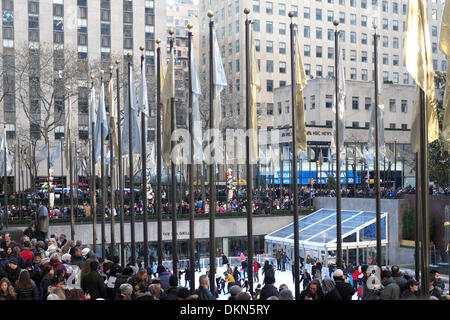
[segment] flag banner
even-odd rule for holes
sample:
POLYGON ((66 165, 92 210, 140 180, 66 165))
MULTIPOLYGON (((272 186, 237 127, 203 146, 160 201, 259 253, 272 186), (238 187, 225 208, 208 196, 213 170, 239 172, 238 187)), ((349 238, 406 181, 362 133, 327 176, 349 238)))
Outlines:
MULTIPOLYGON (((340 41, 338 41, 338 61, 337 65, 338 77, 336 80, 338 83, 337 103, 339 111, 338 114, 339 123, 333 122, 333 137, 331 141, 331 154, 334 155, 336 154, 336 130, 339 130, 339 140, 341 160, 345 157, 345 149, 341 147, 344 145, 345 114, 345 99, 346 95, 345 88, 345 77, 343 63, 343 56, 342 47, 340 41)), ((336 104, 333 104, 333 111, 336 115, 336 104)))
POLYGON ((202 141, 202 122, 200 118, 199 103, 199 98, 202 93, 201 89, 197 63, 196 58, 194 42, 191 40, 191 60, 192 64, 191 68, 192 88, 193 104, 192 108, 193 126, 192 130, 193 134, 194 156, 193 154, 194 164, 201 164, 203 160, 202 141))
POLYGON ((58 159, 60 157, 61 153, 61 144, 58 144, 56 148, 54 150, 51 155, 50 162, 50 167, 53 167, 54 165, 55 159, 58 159))
POLYGON ((443 131, 442 133, 446 150, 450 152, 450 81, 448 69, 450 68, 450 1, 446 1, 442 18, 440 34, 440 38, 439 47, 441 52, 445 55, 447 59, 447 63, 446 84, 443 103, 444 110, 443 125, 442 124, 443 131))
POLYGON ((36 162, 39 163, 47 159, 48 157, 48 144, 45 144, 43 147, 36 156, 36 162))
POLYGON ((70 96, 68 98, 68 110, 66 118, 66 125, 64 134, 65 134, 64 138, 65 142, 64 145, 64 149, 65 165, 67 169, 69 169, 70 163, 69 155, 69 151, 72 146, 72 142, 71 137, 68 132, 71 132, 72 128, 72 108, 70 96))
POLYGON ((104 99, 105 93, 103 80, 101 86, 101 91, 99 97, 98 107, 97 112, 97 117, 95 127, 95 162, 98 163, 101 158, 101 145, 104 141, 102 139, 101 131, 103 127, 103 137, 105 140, 108 135, 108 123, 107 119, 105 103, 104 99))
POLYGON ((95 133, 92 132, 92 123, 95 122, 96 118, 96 110, 95 95, 96 95, 94 86, 92 86, 90 95, 89 110, 89 137, 91 140, 95 133))
POLYGON ((6 169, 8 172, 8 155, 9 153, 7 139, 6 131, 6 127, 4 127, 0 153, 1 174, 3 175, 5 170, 5 152, 6 154, 6 169))
POLYGON ((171 138, 172 134, 171 127, 171 99, 175 97, 174 70, 174 55, 173 50, 170 55, 170 60, 168 65, 163 87, 161 93, 162 115, 163 119, 162 132, 162 154, 164 162, 164 166, 168 169, 170 167, 171 155, 172 150, 171 147, 171 138))
POLYGON ((131 66, 129 83, 131 87, 131 115, 130 115, 129 110, 129 96, 130 98, 129 92, 130 90, 127 90, 124 109, 124 122, 122 140, 122 155, 129 155, 129 143, 130 131, 132 136, 132 154, 141 155, 141 138, 139 126, 138 121, 138 111, 136 105, 136 99, 134 87, 134 82, 132 69, 133 67, 131 66), (131 130, 129 127, 129 122, 130 116, 132 121, 131 130))
POLYGON ((253 34, 251 39, 250 58, 250 64, 249 68, 250 72, 250 114, 248 115, 250 119, 249 146, 250 153, 249 155, 250 163, 257 163, 259 154, 258 153, 258 134, 257 111, 257 107, 256 98, 257 94, 261 89, 261 83, 259 73, 259 69, 256 56, 256 50, 253 38, 253 34))
POLYGON ((139 109, 148 117, 149 117, 149 113, 148 94, 146 78, 146 69, 145 64, 146 66, 145 59, 143 63, 142 62, 141 75, 140 87, 139 96, 139 109))
POLYGON ((151 153, 150 154, 150 165, 148 167, 150 171, 150 174, 154 175, 155 173, 156 175, 156 159, 155 150, 156 146, 157 145, 153 144, 151 153))
POLYGON ((213 55, 214 63, 213 61, 214 69, 213 75, 214 95, 214 99, 213 103, 215 118, 209 120, 213 122, 213 128, 219 128, 221 121, 221 104, 220 95, 223 89, 227 87, 227 81, 220 50, 215 30, 213 30, 213 55))
POLYGON ((295 68, 296 90, 296 103, 295 107, 296 123, 296 155, 298 156, 301 152, 306 150, 307 148, 306 127, 304 109, 304 104, 303 91, 307 84, 307 80, 301 55, 300 44, 299 38, 297 33, 295 38, 296 42, 295 51, 295 68))
POLYGON ((108 85, 108 101, 110 118, 112 126, 110 129, 111 131, 113 141, 113 145, 114 157, 116 161, 119 161, 120 155, 119 156, 118 139, 118 121, 117 108, 115 107, 114 100, 114 86, 113 79, 111 76, 111 78, 108 85))
MULTIPOLYGON (((416 83, 425 93, 425 107, 427 112, 428 134, 428 144, 439 138, 439 126, 437 116, 436 95, 435 88, 431 41, 429 30, 427 5, 427 1, 421 0, 408 0, 408 6, 404 45, 404 59, 406 68, 416 83)), ((411 129, 411 144, 414 152, 420 152, 420 90, 416 87, 416 94, 414 102, 414 110, 411 129)))

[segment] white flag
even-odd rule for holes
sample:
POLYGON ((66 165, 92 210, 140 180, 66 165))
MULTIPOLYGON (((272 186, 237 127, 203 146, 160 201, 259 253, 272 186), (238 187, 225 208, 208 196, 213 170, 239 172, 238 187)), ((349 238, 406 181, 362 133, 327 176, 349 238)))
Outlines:
POLYGON ((48 144, 45 144, 43 147, 36 156, 36 162, 39 163, 47 159, 48 157, 48 144))
POLYGON ((51 155, 50 162, 50 167, 53 167, 54 165, 54 161, 60 157, 61 153, 61 144, 58 144, 56 148, 54 150, 51 155))
POLYGON ((218 129, 221 121, 221 106, 220 95, 223 89, 227 87, 227 81, 225 71, 223 66, 222 59, 218 42, 215 30, 213 30, 213 55, 214 63, 213 61, 214 69, 213 75, 214 95, 214 108, 215 118, 209 120, 213 121, 213 127, 218 129))
POLYGON ((139 128, 137 114, 136 99, 134 85, 133 70, 131 65, 129 84, 131 84, 131 108, 132 114, 131 113, 132 127, 130 131, 129 126, 129 90, 127 90, 124 109, 124 123, 122 139, 122 155, 129 155, 129 136, 131 130, 132 138, 132 154, 136 154, 141 155, 140 129, 139 128))
POLYGON ((101 91, 99 96, 99 100, 97 112, 97 117, 95 127, 95 162, 98 163, 101 158, 101 144, 105 142, 101 138, 101 130, 103 127, 104 139, 106 139, 108 132, 108 122, 107 118, 104 98, 105 94, 104 89, 104 84, 102 80, 101 87, 101 91))
POLYGON ((96 117, 95 98, 95 89, 93 85, 91 89, 91 90, 89 106, 89 138, 92 139, 94 133, 92 133, 92 123, 95 122, 96 117))
POLYGON ((1 146, 0 156, 1 172, 2 176, 5 170, 5 165, 4 161, 5 157, 5 150, 6 152, 6 167, 8 170, 8 164, 7 166, 8 160, 8 152, 9 154, 7 141, 6 134, 6 127, 4 127, 3 136, 1 146))
MULTIPOLYGON (((338 83, 338 97, 337 101, 338 113, 338 118, 339 120, 337 124, 334 121, 333 126, 333 137, 331 141, 331 151, 332 155, 336 155, 336 130, 339 130, 339 140, 341 159, 345 158, 345 149, 343 148, 344 142, 345 116, 345 95, 346 97, 345 88, 345 77, 343 63, 343 59, 342 48, 340 43, 338 40, 338 60, 337 67, 338 77, 336 80, 338 83)), ((334 104, 333 109, 334 114, 336 114, 336 107, 334 104)))
POLYGON ((192 108, 193 126, 193 132, 194 150, 190 152, 194 152, 194 163, 199 165, 203 161, 202 142, 202 123, 200 118, 199 103, 199 98, 202 94, 195 52, 194 42, 191 40, 191 60, 192 64, 191 68, 192 76, 192 88, 193 104, 192 108))
POLYGON ((141 74, 141 78, 139 96, 139 108, 148 118, 149 116, 148 93, 147 89, 146 74, 145 60, 143 64, 142 62, 141 74))

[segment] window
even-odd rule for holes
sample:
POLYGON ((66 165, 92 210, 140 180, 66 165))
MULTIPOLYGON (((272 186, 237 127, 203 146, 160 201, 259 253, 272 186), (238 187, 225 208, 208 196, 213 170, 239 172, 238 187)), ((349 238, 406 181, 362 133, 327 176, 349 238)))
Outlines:
POLYGON ((286 62, 281 62, 280 60, 279 67, 279 72, 282 73, 286 73, 286 62))
POLYGON ((278 109, 278 114, 282 114, 282 103, 280 102, 279 101, 277 105, 278 109))
POLYGON ((359 108, 359 97, 355 96, 353 96, 352 99, 352 109, 354 110, 358 110, 359 108))
POLYGON ((273 3, 271 2, 266 2, 266 13, 269 14, 273 14, 273 3))
POLYGON ((255 32, 259 32, 260 30, 260 20, 255 19, 254 21, 253 19, 253 29, 255 32))
POLYGON ((316 8, 316 19, 317 21, 321 21, 322 19, 322 10, 318 8, 316 8))
POLYGON ((333 95, 326 95, 325 98, 325 104, 326 108, 332 108, 334 100, 333 97, 333 95))
POLYGON ((273 80, 267 80, 266 87, 266 91, 269 92, 273 92, 273 80))
POLYGON ((356 32, 352 32, 354 31, 350 32, 350 42, 352 43, 356 43, 356 32))
POLYGON ((433 37, 437 37, 438 35, 438 31, 437 26, 431 26, 432 34, 433 37))
POLYGON ((273 60, 267 60, 266 63, 266 72, 271 73, 273 73, 273 60))
POLYGON ((390 129, 395 129, 396 128, 396 124, 394 123, 390 123, 389 125, 390 129))
POLYGON ((361 17, 361 26, 366 27, 367 25, 367 16, 363 15, 361 17))
POLYGON ((382 22, 382 26, 384 30, 388 30, 388 19, 383 18, 382 22))
POLYGON ((407 100, 401 100, 401 112, 403 113, 407 113, 408 111, 408 107, 407 100))
POLYGON ((404 73, 403 76, 403 84, 409 84, 409 75, 408 73, 404 73))
POLYGON ((317 65, 316 68, 316 76, 318 77, 322 77, 323 73, 322 69, 322 65, 317 65))
POLYGON ((322 47, 320 46, 316 46, 316 56, 317 58, 321 58, 322 56, 322 47))
POLYGON ((304 19, 310 19, 310 8, 308 7, 304 7, 304 19))
POLYGON ((236 53, 240 52, 240 42, 238 38, 236 41, 235 47, 236 53))
POLYGON ((386 1, 382 1, 382 11, 384 12, 388 12, 388 2, 386 1))
POLYGON ((370 110, 371 102, 371 98, 369 97, 365 97, 365 110, 370 110))
POLYGON ((305 64, 304 66, 305 70, 305 74, 308 75, 312 74, 311 73, 310 71, 311 69, 311 65, 309 64, 305 64))
POLYGON ((325 126, 326 125, 328 127, 332 127, 333 121, 331 120, 326 120, 325 126))
POLYGON ((361 72, 361 80, 368 80, 368 70, 366 69, 362 69, 361 72))
POLYGON ((366 9, 367 7, 367 0, 361 0, 361 8, 366 9))
POLYGON ((253 11, 256 12, 260 12, 260 1, 258 0, 253 0, 253 11))
POLYGON ((432 53, 435 54, 437 53, 437 49, 438 47, 436 42, 433 42, 432 45, 432 53))
POLYGON ((389 99, 389 108, 390 112, 396 112, 396 100, 394 99, 389 99))
POLYGON ((240 61, 238 58, 236 61, 236 72, 240 72, 240 61))
POLYGON ((281 87, 285 87, 286 85, 286 81, 280 81, 279 87, 280 86, 281 87))
POLYGON ((393 55, 393 59, 392 62, 393 60, 393 65, 395 66, 399 66, 399 56, 397 55, 393 55))
POLYGON ((393 37, 393 47, 394 49, 398 49, 399 47, 399 38, 395 37, 393 37))
POLYGON ((256 39, 254 40, 255 46, 255 50, 258 52, 260 52, 260 40, 256 39))
POLYGON ((394 14, 398 14, 398 4, 397 2, 393 2, 392 5, 392 10, 394 14))
POLYGON ((318 27, 316 29, 316 39, 322 39, 322 28, 318 27))
POLYGON ((339 22, 343 24, 345 24, 345 12, 339 12, 339 22))
POLYGON ((306 38, 310 38, 310 27, 308 26, 304 26, 304 37, 306 38))
POLYGON ((305 57, 309 57, 311 54, 311 52, 310 45, 304 45, 304 55, 305 57))
POLYGON ((269 21, 267 21, 266 24, 266 33, 273 33, 273 22, 269 21))
POLYGON ((327 21, 329 22, 333 22, 334 18, 334 12, 329 10, 327 12, 327 21))
POLYGON ((273 115, 273 103, 267 103, 267 114, 269 115, 273 115))
POLYGON ((286 14, 286 5, 284 3, 280 3, 279 6, 279 15, 285 16, 286 14))
POLYGON ((399 73, 397 72, 393 72, 393 83, 399 83, 399 73))
POLYGON ((273 53, 273 41, 266 41, 266 52, 269 53, 273 53))
POLYGON ((315 101, 315 95, 313 95, 310 97, 311 101, 311 109, 315 109, 316 102, 315 101))
POLYGON ((328 47, 328 59, 334 59, 334 56, 335 48, 332 47, 328 47))
POLYGON ((407 124, 401 124, 401 129, 402 129, 406 130, 407 128, 407 124))
POLYGON ((332 78, 333 76, 334 78, 334 66, 328 66, 328 75, 327 73, 328 77, 332 78))
POLYGON ((384 82, 389 81, 389 72, 387 71, 383 71, 383 80, 384 82))
POLYGON ((352 123, 352 127, 354 128, 358 128, 359 126, 359 122, 355 121, 353 122, 352 123))
POLYGON ((356 25, 356 14, 350 14, 350 24, 352 25, 356 25))
POLYGON ((367 35, 366 33, 362 33, 361 36, 361 44, 362 44, 366 45, 367 43, 367 35))
POLYGON ((29 29, 35 29, 39 28, 39 16, 36 14, 29 14, 28 19, 28 25, 29 29))
POLYGON ((384 48, 385 46, 387 49, 389 41, 388 38, 389 40, 388 36, 383 36, 382 40, 382 44, 384 48))
POLYGON ((290 111, 290 101, 286 101, 285 104, 285 113, 289 113, 290 111))
POLYGON ((357 59, 357 55, 356 50, 351 50, 350 53, 350 61, 356 61, 357 59))
POLYGON ((282 54, 286 54, 286 43, 284 42, 280 42, 279 45, 279 53, 282 54))
POLYGON ((388 54, 383 54, 383 59, 382 57, 383 61, 383 65, 388 65, 389 63, 389 58, 388 54))
POLYGON ((291 10, 294 14, 294 17, 298 17, 298 6, 296 5, 291 5, 291 10))
POLYGON ((333 41, 334 39, 334 30, 330 29, 328 29, 327 32, 327 38, 328 40, 333 41))
POLYGON ((367 63, 368 57, 367 51, 362 51, 361 54, 361 62, 367 63))
POLYGON ((351 68, 350 71, 351 69, 350 78, 353 80, 357 80, 357 72, 356 68, 351 68))
POLYGON ((281 35, 285 35, 286 33, 286 24, 284 23, 280 23, 279 26, 279 34, 281 35))

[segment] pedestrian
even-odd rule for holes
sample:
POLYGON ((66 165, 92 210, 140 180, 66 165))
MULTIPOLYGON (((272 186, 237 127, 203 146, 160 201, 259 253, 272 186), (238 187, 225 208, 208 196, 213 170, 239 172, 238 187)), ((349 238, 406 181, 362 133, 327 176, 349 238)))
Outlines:
POLYGON ((401 295, 401 299, 406 300, 416 300, 418 299, 420 295, 419 286, 420 283, 414 279, 410 279, 408 280, 407 281, 407 289, 402 292, 401 295))
POLYGON ((230 296, 228 300, 234 301, 232 300, 237 300, 237 298, 238 294, 242 292, 242 290, 240 286, 234 285, 234 287, 233 285, 229 291, 230 295, 230 296))
POLYGON ((169 273, 163 265, 159 265, 157 269, 158 277, 159 281, 160 279, 162 289, 165 291, 169 289, 170 285, 169 281, 170 275, 169 273))
POLYGON ((407 289, 407 281, 404 276, 402 272, 400 272, 400 270, 398 266, 395 265, 391 267, 391 269, 392 277, 399 287, 400 288, 400 292, 402 292, 407 289))
POLYGON ((9 280, 6 278, 2 278, 0 281, 0 300, 5 300, 9 301, 17 299, 16 298, 16 293, 14 288, 11 284, 9 280))
POLYGON ((294 300, 293 295, 291 290, 287 289, 284 289, 280 291, 279 296, 279 300, 294 300))
POLYGON ((128 266, 129 267, 124 268, 121 274, 118 274, 114 285, 113 294, 114 300, 120 300, 121 298, 121 293, 120 288, 122 284, 127 283, 128 283, 128 279, 133 276, 133 270, 132 268, 128 266))
POLYGON ((6 273, 7 277, 12 284, 15 284, 19 277, 20 273, 22 269, 19 267, 17 259, 15 257, 11 257, 13 258, 10 258, 7 265, 6 266, 6 273))
POLYGON ((382 300, 399 300, 400 298, 400 288, 397 283, 396 283, 392 277, 392 272, 388 270, 385 270, 381 271, 381 282, 384 288, 383 289, 381 293, 380 298, 382 300))
POLYGON ((253 263, 253 276, 254 282, 259 282, 259 270, 261 267, 260 263, 258 261, 254 260, 253 263))
POLYGON ((128 283, 124 283, 119 286, 120 291, 120 300, 132 300, 132 294, 133 290, 132 286, 128 283))
POLYGON ((227 265, 229 262, 228 258, 222 251, 222 266, 225 265, 227 265))
POLYGON ((353 288, 350 284, 349 276, 344 276, 342 269, 338 269, 334 272, 333 276, 335 284, 336 287, 339 292, 341 297, 342 297, 342 300, 352 300, 352 297, 355 292, 353 288))
POLYGON ((198 251, 196 249, 195 251, 195 257, 196 263, 196 267, 195 271, 201 272, 200 259, 200 255, 198 251))
POLYGON ((204 275, 201 275, 199 279, 200 286, 199 287, 196 291, 195 289, 195 294, 198 295, 198 300, 215 300, 215 298, 211 292, 210 293, 209 287, 210 285, 208 276, 204 275))
POLYGON ((268 276, 270 276, 274 278, 275 280, 275 271, 273 265, 270 264, 268 259, 266 259, 264 263, 264 265, 262 269, 262 275, 264 275, 263 284, 265 284, 266 283, 265 278, 268 276))
POLYGON ((360 268, 356 267, 351 275, 353 281, 352 284, 354 290, 356 291, 358 287, 359 282, 359 278, 362 273, 359 269, 360 268))
POLYGON ((304 289, 308 287, 308 286, 312 280, 311 276, 307 270, 306 267, 303 271, 303 272, 300 279, 299 284, 303 282, 303 287, 304 289))
POLYGON ((322 300, 323 298, 323 292, 319 281, 317 280, 312 280, 309 284, 301 293, 299 297, 299 300, 322 300))
POLYGON ((323 300, 342 300, 342 298, 338 290, 335 285, 334 281, 332 279, 326 278, 322 280, 322 288, 324 293, 323 298, 323 300))
POLYGON ((85 293, 89 293, 91 297, 91 300, 96 300, 97 298, 101 298, 106 299, 106 288, 104 280, 98 271, 98 265, 99 267, 98 261, 94 260, 90 262, 90 271, 86 274, 81 276, 81 287, 85 293))
POLYGON ((277 269, 277 270, 281 270, 281 260, 282 254, 281 249, 278 249, 276 253, 277 269))
POLYGON ((274 296, 279 297, 279 293, 277 289, 274 285, 275 281, 275 277, 271 275, 266 275, 265 278, 265 284, 261 291, 260 296, 260 300, 267 300, 269 297, 274 296))
POLYGON ((38 289, 36 285, 32 279, 30 277, 28 270, 24 269, 20 272, 19 278, 16 282, 15 286, 16 294, 16 300, 39 300, 39 294, 38 289))

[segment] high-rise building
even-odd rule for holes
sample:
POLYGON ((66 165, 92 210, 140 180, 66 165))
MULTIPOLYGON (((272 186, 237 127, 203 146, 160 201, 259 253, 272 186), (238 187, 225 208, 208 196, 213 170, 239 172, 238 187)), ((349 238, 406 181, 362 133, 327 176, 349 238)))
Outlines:
MULTIPOLYGON (((147 80, 149 84, 155 83, 156 46, 155 39, 166 31, 166 6, 164 1, 148 0, 97 1, 77 0, 57 0, 49 1, 27 0, 2 0, 2 24, 1 35, 3 42, 1 47, 3 84, 1 93, 3 110, 0 114, 0 121, 5 123, 11 148, 18 139, 27 146, 31 141, 38 151, 45 143, 44 129, 49 128, 50 154, 63 137, 67 103, 65 86, 70 82, 73 108, 73 133, 76 140, 81 141, 78 145, 85 144, 88 138, 89 124, 88 108, 91 83, 89 76, 93 72, 98 95, 100 68, 105 71, 104 82, 109 81, 109 65, 115 65, 115 59, 120 60, 119 68, 125 84, 128 56, 131 52, 136 76, 140 73, 141 46, 145 46, 144 52, 147 69, 147 80), (30 61, 36 62, 25 66, 30 61)), ((154 123, 156 86, 150 85, 148 96, 151 103, 151 117, 148 124, 154 123)), ((48 172, 44 161, 39 167, 38 176, 45 177, 48 172)), ((58 175, 60 168, 59 161, 55 161, 54 176, 58 175)), ((126 90, 124 85, 121 95, 121 103, 122 109, 126 90)), ((152 139, 152 132, 149 128, 147 138, 152 139)), ((166 46, 165 36, 161 45, 166 46)))

